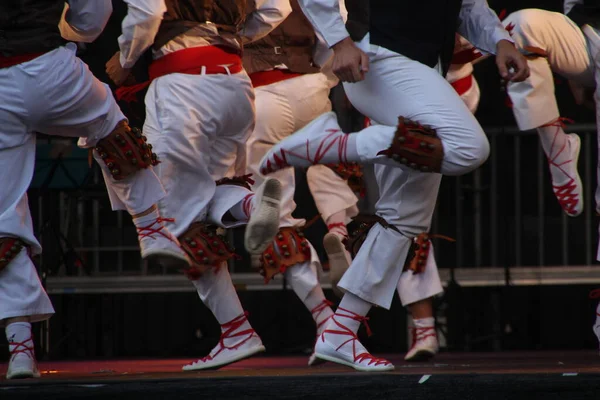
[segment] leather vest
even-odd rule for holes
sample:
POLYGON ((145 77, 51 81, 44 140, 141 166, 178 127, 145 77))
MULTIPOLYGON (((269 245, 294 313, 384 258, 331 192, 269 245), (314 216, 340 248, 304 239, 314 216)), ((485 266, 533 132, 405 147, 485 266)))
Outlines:
POLYGON ((411 1, 385 0, 346 0, 346 6, 348 10, 348 21, 346 26, 353 40, 360 41, 369 31, 371 44, 378 45, 427 65, 433 68, 441 60, 444 76, 449 67, 453 52, 455 35, 459 22, 458 18, 462 4, 462 0, 421 0, 411 1))
POLYGON ((61 36, 58 26, 64 7, 64 0, 0 0, 0 55, 11 56, 50 51, 64 44, 65 40, 61 36))
POLYGON ((285 20, 266 37, 258 41, 251 43, 244 48, 243 61, 244 67, 249 74, 273 69, 275 66, 283 64, 293 73, 316 73, 320 69, 313 65, 313 52, 318 39, 312 26, 303 13, 296 0, 291 0, 292 12, 285 20))
POLYGON ((217 27, 220 36, 239 39, 237 34, 241 29, 246 17, 246 0, 166 0, 165 2, 167 9, 155 40, 153 48, 157 50, 171 40, 176 37, 199 25, 209 22, 217 27))

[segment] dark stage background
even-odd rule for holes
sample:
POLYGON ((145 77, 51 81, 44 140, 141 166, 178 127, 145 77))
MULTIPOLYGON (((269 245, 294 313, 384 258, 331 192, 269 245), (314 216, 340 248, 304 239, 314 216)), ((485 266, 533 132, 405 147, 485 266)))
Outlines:
MULTIPOLYGON (((60 359, 65 358, 202 356, 215 345, 219 335, 219 325, 193 292, 187 293, 52 295, 57 313, 49 323, 48 352, 38 349, 42 358, 60 359)), ((538 349, 570 349, 593 348, 598 345, 591 330, 594 317, 594 305, 586 297, 592 286, 584 285, 562 286, 520 286, 462 288, 451 285, 445 296, 438 300, 438 310, 447 332, 448 349, 472 351, 538 349)), ((548 181, 547 170, 540 176, 534 160, 539 147, 536 136, 532 135, 522 140, 520 166, 517 170, 512 138, 500 136, 495 144, 499 154, 497 164, 499 194, 484 193, 484 209, 490 201, 490 196, 499 195, 497 213, 500 221, 496 226, 496 239, 502 243, 500 251, 492 254, 489 236, 483 238, 483 253, 480 261, 468 250, 459 255, 456 245, 439 243, 436 252, 439 265, 444 268, 492 266, 509 267, 516 265, 537 266, 536 251, 523 253, 517 263, 515 245, 509 240, 518 211, 526 217, 537 215, 537 199, 529 198, 525 189, 519 210, 502 196, 509 196, 515 175, 528 182, 548 181)), ((293 293, 283 289, 267 291, 241 291, 240 295, 245 308, 250 312, 250 320, 261 336, 270 354, 309 352, 314 340, 314 326, 308 313, 293 293)), ((493 58, 478 64, 474 72, 483 93, 477 116, 483 127, 510 127, 515 125, 511 110, 507 107, 493 58)), ((396 299, 390 312, 375 308, 371 314, 371 326, 375 334, 369 339, 361 332, 365 344, 375 352, 402 352, 407 346, 405 311, 396 299)), ((455 179, 445 179, 439 198, 437 233, 453 234, 458 223, 467 225, 473 222, 474 212, 468 208, 460 216, 451 204, 472 202, 475 191, 461 190, 459 195, 455 179)), ((103 64, 117 51, 116 39, 120 32, 120 21, 126 8, 122 1, 114 0, 114 14, 105 32, 96 42, 85 47, 80 55, 100 79, 107 82, 103 64)), ((594 123, 594 113, 575 105, 565 80, 556 75, 556 90, 561 114, 580 123, 594 123)), ((585 265, 587 257, 581 246, 587 215, 569 222, 568 246, 572 265, 585 265)), ((296 215, 309 218, 317 214, 302 171, 297 171, 296 215)), ((558 11, 562 9, 562 1, 490 1, 490 5, 498 12, 505 9, 509 13, 518 9, 535 7, 558 11)), ((344 128, 350 130, 359 126, 362 119, 350 106, 338 88, 332 96, 344 128)), ((40 209, 54 211, 59 203, 53 189, 41 189, 38 184, 30 193, 35 218, 40 209), (34 201, 42 193, 46 200, 41 206, 34 201)), ((116 232, 113 220, 101 185, 88 185, 95 191, 90 195, 104 198, 101 223, 107 234, 102 239, 106 245, 115 236, 123 236, 123 232, 116 232)), ((547 186, 544 194, 547 231, 557 230, 561 222, 561 211, 547 186)), ((554 235, 547 240, 545 265, 561 265, 562 235, 554 235)), ((45 270, 51 275, 57 272, 57 250, 45 243, 45 270)), ((308 236, 324 258, 320 243, 326 227, 319 222, 310 228, 308 236)), ((124 109, 134 124, 140 126, 143 120, 143 101, 124 109)), ((523 245, 526 249, 535 247, 538 233, 534 225, 523 230, 523 245)), ((463 244, 475 240, 475 232, 466 230, 462 235, 463 244)), ((45 230, 39 234, 50 244, 54 241, 52 232, 45 230)), ((484 179, 492 173, 488 162, 482 169, 484 179)), ((66 274, 77 274, 76 267, 67 265, 66 274)), ((5 359, 5 347, 0 345, 0 359, 5 359)), ((104 255, 108 269, 111 264, 111 255, 104 255)), ((126 222, 124 230, 132 233, 131 223, 126 222)), ((83 174, 81 162, 73 169, 83 174)), ((465 187, 472 184, 468 176, 463 183, 465 187)), ((237 230, 236 237, 239 242, 242 232, 237 230)), ((133 254, 131 259, 134 264, 139 257, 133 254)), ((337 301, 328 290, 330 300, 337 301)), ((484 220, 486 231, 491 227, 484 220)))

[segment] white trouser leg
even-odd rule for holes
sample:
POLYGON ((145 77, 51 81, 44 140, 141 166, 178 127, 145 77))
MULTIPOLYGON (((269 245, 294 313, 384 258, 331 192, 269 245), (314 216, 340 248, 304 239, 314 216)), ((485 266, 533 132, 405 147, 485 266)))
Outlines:
POLYGON ((204 220, 216 189, 215 180, 240 173, 238 164, 243 162, 243 153, 240 161, 240 149, 245 150, 245 141, 254 123, 253 92, 246 73, 231 75, 195 75, 173 74, 153 80, 146 96, 146 107, 147 115, 144 131, 162 163, 155 168, 168 195, 158 203, 163 216, 175 219, 175 223, 167 224, 173 235, 180 236, 192 222, 204 220))
POLYGON ((50 300, 40 281, 35 267, 24 248, 0 273, 0 327, 4 327, 8 318, 30 316, 30 322, 35 322, 45 320, 49 318, 54 314, 54 310, 50 300))
POLYGON ((442 173, 448 175, 462 175, 475 169, 485 162, 489 154, 489 144, 482 128, 453 88, 437 71, 420 63, 381 47, 369 45, 368 36, 359 45, 369 56, 371 64, 369 72, 363 81, 351 84, 345 83, 344 88, 353 105, 363 114, 382 125, 368 127, 357 135, 356 146, 361 160, 392 165, 396 167, 406 168, 384 156, 376 156, 380 151, 388 148, 396 130, 398 117, 403 116, 435 129, 442 142, 444 149, 444 159, 442 165, 442 173))
MULTIPOLYGON (((401 279, 402 272, 413 237, 429 230, 442 175, 404 171, 398 168, 382 165, 375 165, 375 171, 380 191, 380 198, 376 206, 377 214, 396 227, 401 233, 396 232, 390 228, 386 229, 378 223, 374 225, 350 267, 341 280, 338 286, 367 301, 388 309, 401 279)), ((438 269, 431 268, 429 272, 433 273, 438 269)))
POLYGON ((312 245, 309 243, 311 250, 311 259, 310 261, 295 265, 289 268, 285 272, 285 276, 290 286, 299 298, 300 300, 304 302, 312 290, 319 285, 319 275, 322 268, 317 254, 312 245))
POLYGON ((586 86, 593 85, 593 65, 589 55, 585 38, 579 27, 563 14, 537 9, 526 9, 510 14, 503 22, 504 26, 510 28, 511 34, 517 45, 522 48, 528 46, 539 48, 548 54, 547 58, 535 58, 528 61, 531 73, 529 78, 522 82, 510 82, 506 88, 513 104, 513 110, 517 123, 522 130, 533 129, 554 120, 560 116, 554 93, 554 83, 552 71, 586 86))
POLYGON ((193 280, 192 282, 196 288, 200 298, 203 302, 211 311, 221 325, 226 323, 243 314, 243 309, 234 287, 226 264, 218 268, 212 268, 207 271, 197 280, 193 280))
MULTIPOLYGON (((261 159, 273 145, 294 132, 295 122, 294 115, 288 99, 284 94, 277 90, 284 82, 278 82, 264 87, 260 87, 255 90, 256 100, 256 122, 255 127, 247 143, 247 172, 253 174, 252 178, 255 182, 254 186, 255 190, 264 182, 264 178, 259 171, 259 164, 261 159)), ((296 207, 294 199, 295 185, 295 175, 292 168, 279 171, 270 176, 280 181, 282 189, 282 195, 280 205, 280 227, 304 225, 305 220, 293 218, 292 214, 296 207)))
POLYGON ((346 211, 346 216, 350 218, 358 214, 358 209, 356 205, 358 199, 345 181, 330 168, 324 165, 316 165, 309 167, 307 173, 307 181, 309 188, 321 217, 325 222, 332 215, 342 211, 346 211))
POLYGON ((411 271, 406 271, 402 273, 397 288, 399 296, 403 306, 407 306, 416 302, 433 297, 443 292, 443 288, 435 258, 433 245, 430 245, 429 254, 425 268, 423 272, 419 274, 415 274, 411 271))
POLYGON ((231 208, 245 199, 248 195, 252 195, 252 192, 244 187, 235 185, 225 185, 227 184, 217 186, 208 210, 207 221, 225 228, 232 228, 238 226, 245 225, 248 221, 247 219, 243 220, 234 220, 228 221, 223 218, 231 208))
MULTIPOLYGON (((275 144, 303 127, 318 116, 331 110, 331 105, 329 98, 330 83, 324 74, 316 73, 301 76, 256 88, 256 125, 247 145, 248 172, 253 174, 256 188, 263 182, 264 178, 259 171, 260 162, 262 158, 271 148, 275 144)), ((304 220, 293 219, 292 214, 296 207, 294 200, 295 180, 293 168, 276 172, 271 176, 282 183, 281 216, 280 227, 304 225, 304 220)))

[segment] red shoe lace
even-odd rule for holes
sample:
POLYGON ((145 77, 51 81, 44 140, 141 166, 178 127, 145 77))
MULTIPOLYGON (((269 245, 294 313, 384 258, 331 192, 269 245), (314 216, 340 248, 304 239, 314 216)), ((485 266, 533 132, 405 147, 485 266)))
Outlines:
MULTIPOLYGON (((333 305, 333 303, 328 300, 324 299, 322 302, 311 310, 311 314, 313 315, 313 319, 316 321, 322 313, 333 305)), ((317 325, 317 330, 319 330, 321 326, 327 322, 333 315, 333 314, 328 317, 319 323, 317 325)))
POLYGON ((166 227, 162 224, 165 222, 174 222, 175 220, 171 218, 165 218, 159 217, 149 225, 145 226, 137 227, 138 235, 140 240, 143 238, 148 237, 154 239, 153 234, 159 234, 168 239, 174 241, 172 236, 161 231, 166 227), (152 227, 158 223, 158 228, 154 228, 152 227))
POLYGON ((226 323, 221 326, 223 331, 220 338, 218 346, 220 347, 216 353, 207 355, 199 360, 205 362, 213 360, 216 357, 224 350, 234 350, 245 344, 249 340, 256 335, 256 332, 251 328, 235 333, 233 333, 247 321, 248 312, 244 312, 243 314, 226 323), (233 346, 228 346, 224 344, 225 339, 229 339, 238 337, 247 335, 247 337, 233 346))
POLYGON ((11 359, 18 354, 23 353, 29 356, 33 360, 35 361, 35 357, 33 341, 30 335, 30 337, 22 342, 16 342, 12 341, 11 343, 9 340, 9 346, 13 348, 10 351, 11 359), (32 345, 26 345, 29 341, 32 345))
POLYGON ((436 334, 435 327, 431 326, 433 327, 411 327, 412 335, 412 348, 416 347, 417 342, 424 340, 429 337, 436 337, 436 334))
POLYGON ((343 308, 339 307, 331 318, 333 322, 337 325, 340 330, 336 330, 326 329, 320 338, 324 341, 325 333, 350 336, 350 338, 337 347, 336 351, 338 350, 346 344, 352 341, 352 346, 354 362, 360 363, 364 361, 368 361, 368 365, 384 365, 391 364, 387 360, 375 357, 367 352, 356 354, 356 341, 358 341, 356 334, 344 325, 337 321, 335 317, 339 317, 351 319, 365 324, 367 331, 367 333, 370 337, 372 333, 368 324, 369 318, 362 316, 343 308))
POLYGON ((339 223, 335 223, 329 224, 327 225, 328 231, 337 233, 338 234, 343 237, 348 237, 347 233, 346 224, 341 222, 339 223))
POLYGON ((570 179, 566 184, 559 186, 552 185, 558 201, 561 206, 568 214, 572 214, 577 213, 575 209, 579 201, 577 193, 574 193, 577 188, 575 177, 571 177, 563 167, 565 165, 572 162, 572 158, 561 163, 557 163, 556 160, 565 149, 568 142, 567 139, 555 155, 555 143, 559 133, 559 128, 565 128, 565 122, 573 123, 573 121, 569 119, 561 117, 552 122, 541 126, 542 127, 557 127, 552 143, 548 160, 550 165, 556 167, 570 179))
POLYGON ((267 160, 267 165, 261 172, 265 174, 276 171, 273 168, 273 164, 277 167, 277 171, 291 166, 287 161, 286 154, 288 154, 307 161, 314 165, 319 163, 329 151, 331 149, 337 144, 338 148, 338 156, 339 160, 336 162, 346 163, 348 162, 346 153, 347 147, 347 143, 349 135, 341 133, 340 129, 327 129, 328 135, 320 141, 313 159, 310 155, 310 141, 306 140, 306 155, 299 154, 285 149, 280 149, 279 154, 273 154, 273 163, 271 160, 267 160))

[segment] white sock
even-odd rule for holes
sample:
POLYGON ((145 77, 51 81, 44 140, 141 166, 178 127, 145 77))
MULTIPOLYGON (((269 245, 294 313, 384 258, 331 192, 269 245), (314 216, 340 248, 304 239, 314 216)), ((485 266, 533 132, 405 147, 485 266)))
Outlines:
POLYGON ((304 303, 311 313, 317 327, 317 337, 324 331, 327 324, 326 321, 334 314, 329 303, 326 299, 320 285, 316 285, 304 301, 304 303))
POLYGON ((574 160, 571 160, 570 143, 568 139, 568 135, 564 132, 561 121, 557 121, 547 126, 538 127, 537 129, 541 144, 546 155, 549 161, 553 184, 559 186, 566 184, 572 177, 562 171, 568 170, 573 167, 574 160))
POLYGON ((11 352, 15 350, 23 350, 23 346, 19 346, 18 344, 21 343, 25 346, 32 348, 32 353, 30 354, 34 359, 33 348, 34 347, 33 338, 31 332, 31 324, 28 322, 15 322, 6 326, 5 331, 6 335, 9 345, 9 351, 11 352))
POLYGON ((435 326, 435 318, 431 317, 426 317, 428 318, 414 319, 413 320, 413 321, 415 328, 431 328, 435 326))
MULTIPOLYGON (((343 297, 335 314, 334 313, 334 318, 340 323, 356 334, 362 322, 351 318, 346 317, 349 315, 357 315, 361 317, 366 317, 372 306, 372 304, 349 292, 346 292, 343 297)), ((336 328, 332 320, 327 325, 327 329, 336 328)), ((342 342, 348 339, 346 337, 342 342)))
POLYGON ((145 215, 132 219, 134 224, 137 228, 146 227, 150 227, 154 229, 159 229, 157 228, 163 224, 159 221, 160 215, 158 208, 155 208, 153 211, 145 215))
POLYGON ((252 212, 254 208, 254 204, 255 194, 251 193, 244 197, 244 199, 239 202, 229 209, 229 211, 234 219, 238 221, 248 221, 252 212))
POLYGON ((348 236, 347 228, 345 223, 346 217, 346 211, 340 211, 333 214, 326 220, 327 227, 329 232, 334 234, 338 236, 342 239, 348 236))

